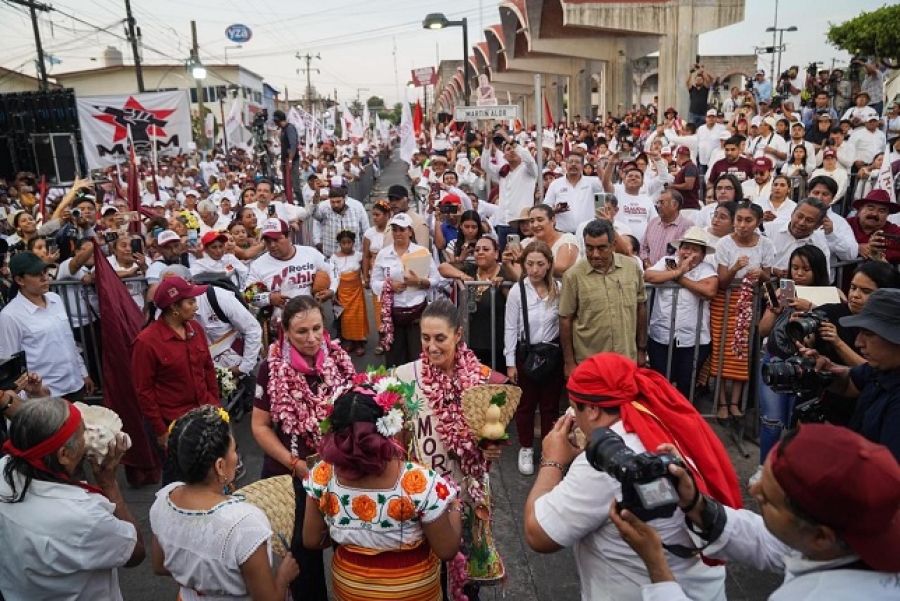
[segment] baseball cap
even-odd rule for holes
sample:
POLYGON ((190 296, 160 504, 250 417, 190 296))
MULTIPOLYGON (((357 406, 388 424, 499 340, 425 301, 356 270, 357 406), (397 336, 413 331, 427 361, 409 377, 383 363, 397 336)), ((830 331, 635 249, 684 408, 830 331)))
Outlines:
POLYGON ((660 154, 663 155, 672 155, 673 153, 672 149, 670 147, 666 146, 661 149, 660 154))
POLYGON ((9 270, 12 277, 26 274, 33 275, 39 275, 50 266, 42 260, 35 254, 31 252, 18 252, 9 260, 9 270))
POLYGON ((900 289, 881 288, 871 294, 859 314, 844 317, 840 318, 840 325, 847 327, 856 327, 865 329, 876 333, 883 338, 894 344, 900 344, 900 312, 896 311, 900 303, 900 289))
POLYGON ((757 127, 762 123, 762 119, 758 116, 754 116, 750 121, 750 127, 757 127))
POLYGON ((397 199, 408 198, 409 194, 408 190, 405 186, 396 184, 389 187, 387 194, 388 199, 397 199))
POLYGON ((261 228, 261 236, 272 239, 278 239, 289 234, 289 228, 287 223, 280 219, 272 219, 267 219, 263 224, 261 228))
POLYGON ((758 69, 756 73, 758 75, 765 75, 765 71, 762 69, 758 69))
POLYGON ((759 157, 754 160, 753 166, 754 170, 758 170, 771 171, 773 167, 772 161, 767 157, 759 157))
POLYGON ((721 132, 719 136, 719 140, 727 140, 733 135, 730 131, 726 130, 722 132, 721 132))
POLYGON ((823 158, 836 158, 836 153, 831 149, 829 148, 823 151, 823 158))
POLYGON ((185 197, 186 196, 192 196, 199 197, 200 193, 196 190, 194 189, 190 189, 184 192, 185 197))
POLYGON ((391 218, 389 222, 391 226, 395 225, 402 228, 412 228, 413 226, 412 220, 407 214, 403 213, 398 213, 391 218))
POLYGON ((115 206, 111 205, 107 205, 102 208, 101 215, 104 217, 110 214, 118 214, 119 210, 115 206))
POLYGON ((209 231, 201 237, 200 241, 202 246, 206 246, 212 243, 217 240, 221 240, 224 244, 228 239, 227 235, 223 233, 215 231, 209 231))
POLYGON ((181 277, 174 276, 163 279, 158 286, 154 295, 154 302, 158 308, 165 309, 175 303, 188 298, 193 298, 201 295, 205 293, 207 289, 207 285, 195 285, 190 283, 181 277))
MULTIPOLYGON (((775 479, 793 503, 806 514, 832 529, 868 566, 877 571, 891 573, 900 571, 900 465, 887 448, 866 439, 847 428, 828 424, 804 423, 794 438, 786 443, 782 442, 770 454, 770 466, 775 479)), ((878 293, 900 291, 881 289, 871 295, 864 308, 864 312, 878 293)))
POLYGON ((710 109, 706 112, 706 116, 714 116, 714 117, 718 116, 718 113, 716 109, 710 109))
POLYGON ((880 119, 879 115, 876 113, 869 113, 867 117, 866 122, 875 121, 879 121, 880 119))
POLYGON ((683 145, 680 145, 676 150, 675 154, 690 154, 690 150, 687 146, 683 145))
POLYGON ((825 120, 829 121, 833 120, 830 114, 826 112, 823 112, 818 115, 817 119, 820 121, 825 121, 825 120))
POLYGON ((765 118, 762 122, 768 125, 774 129, 777 125, 777 121, 774 117, 770 116, 765 118))
POLYGON ((155 208, 159 207, 160 208, 164 208, 166 207, 166 203, 160 200, 158 200, 152 202, 151 206, 155 208))
POLYGON ((157 246, 164 246, 171 243, 180 242, 181 240, 180 236, 175 232, 171 230, 166 230, 161 232, 157 238, 157 246))
POLYGON ((440 200, 440 204, 448 204, 461 205, 462 203, 461 199, 457 195, 453 194, 447 194, 440 200))

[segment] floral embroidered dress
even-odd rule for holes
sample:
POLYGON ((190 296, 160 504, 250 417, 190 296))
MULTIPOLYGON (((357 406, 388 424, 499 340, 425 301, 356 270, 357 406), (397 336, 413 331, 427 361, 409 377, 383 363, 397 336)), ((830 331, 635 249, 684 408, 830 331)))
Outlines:
POLYGON ((441 517, 456 496, 455 489, 432 470, 411 462, 404 462, 394 486, 381 490, 359 489, 341 483, 330 464, 321 461, 305 478, 303 484, 306 491, 319 505, 329 529, 331 539, 339 545, 332 562, 332 581, 335 598, 342 601, 390 599, 441 601, 440 562, 425 542, 423 526, 441 517))

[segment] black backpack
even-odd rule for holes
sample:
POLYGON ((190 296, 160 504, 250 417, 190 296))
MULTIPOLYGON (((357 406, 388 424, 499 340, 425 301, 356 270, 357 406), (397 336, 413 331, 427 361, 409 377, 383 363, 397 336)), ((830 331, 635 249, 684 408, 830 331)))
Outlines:
POLYGON ((249 308, 241 290, 225 273, 219 272, 206 272, 208 273, 197 274, 192 277, 193 282, 200 285, 208 285, 206 296, 210 304, 213 311, 222 322, 230 323, 221 308, 217 300, 215 293, 213 289, 218 288, 232 293, 239 301, 245 309, 249 308))

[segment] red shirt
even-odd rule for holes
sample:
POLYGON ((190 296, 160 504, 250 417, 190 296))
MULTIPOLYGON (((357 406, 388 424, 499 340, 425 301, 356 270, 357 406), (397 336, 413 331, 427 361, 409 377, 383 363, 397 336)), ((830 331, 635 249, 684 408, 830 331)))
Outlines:
MULTIPOLYGON (((850 225, 856 240, 860 244, 868 244, 871 236, 865 233, 859 225, 859 216, 854 216, 847 219, 848 224, 850 225)), ((885 251, 885 257, 888 262, 892 264, 900 264, 900 249, 893 247, 888 247, 885 251)), ((885 233, 895 235, 900 235, 900 226, 889 221, 880 229, 885 233)))
POLYGON ((187 338, 182 340, 163 319, 157 319, 140 333, 134 343, 132 355, 132 375, 139 405, 142 413, 157 436, 165 434, 170 423, 194 408, 204 405, 220 405, 215 369, 208 348, 203 329, 197 321, 192 320, 186 324, 187 338))

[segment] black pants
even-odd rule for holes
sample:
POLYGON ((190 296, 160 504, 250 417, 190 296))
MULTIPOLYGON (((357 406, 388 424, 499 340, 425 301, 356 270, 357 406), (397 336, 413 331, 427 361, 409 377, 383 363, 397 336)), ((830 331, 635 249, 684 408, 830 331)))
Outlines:
POLYGON ((100 330, 100 324, 97 320, 90 324, 72 329, 74 338, 83 348, 84 359, 90 376, 96 387, 100 388, 101 382, 102 348, 100 330))
MULTIPOLYGON (((686 399, 690 399, 692 381, 695 375, 694 364, 694 355, 695 347, 682 347, 674 346, 673 351, 670 377, 668 378, 676 387, 686 399)), ((665 376, 666 372, 668 353, 668 345, 662 344, 648 338, 648 352, 649 366, 656 371, 665 376)), ((711 352, 711 344, 700 345, 697 360, 696 369, 698 373, 711 352)))
POLYGON ((291 542, 291 552, 300 567, 300 575, 290 584, 290 590, 294 599, 308 601, 328 601, 323 551, 319 550, 309 550, 304 547, 302 539, 303 525, 308 497, 301 480, 293 477, 293 484, 295 496, 295 524, 291 542))
POLYGON ((392 345, 385 353, 385 365, 389 368, 405 364, 416 360, 422 352, 420 321, 418 320, 413 323, 405 326, 394 324, 394 340, 392 345))

